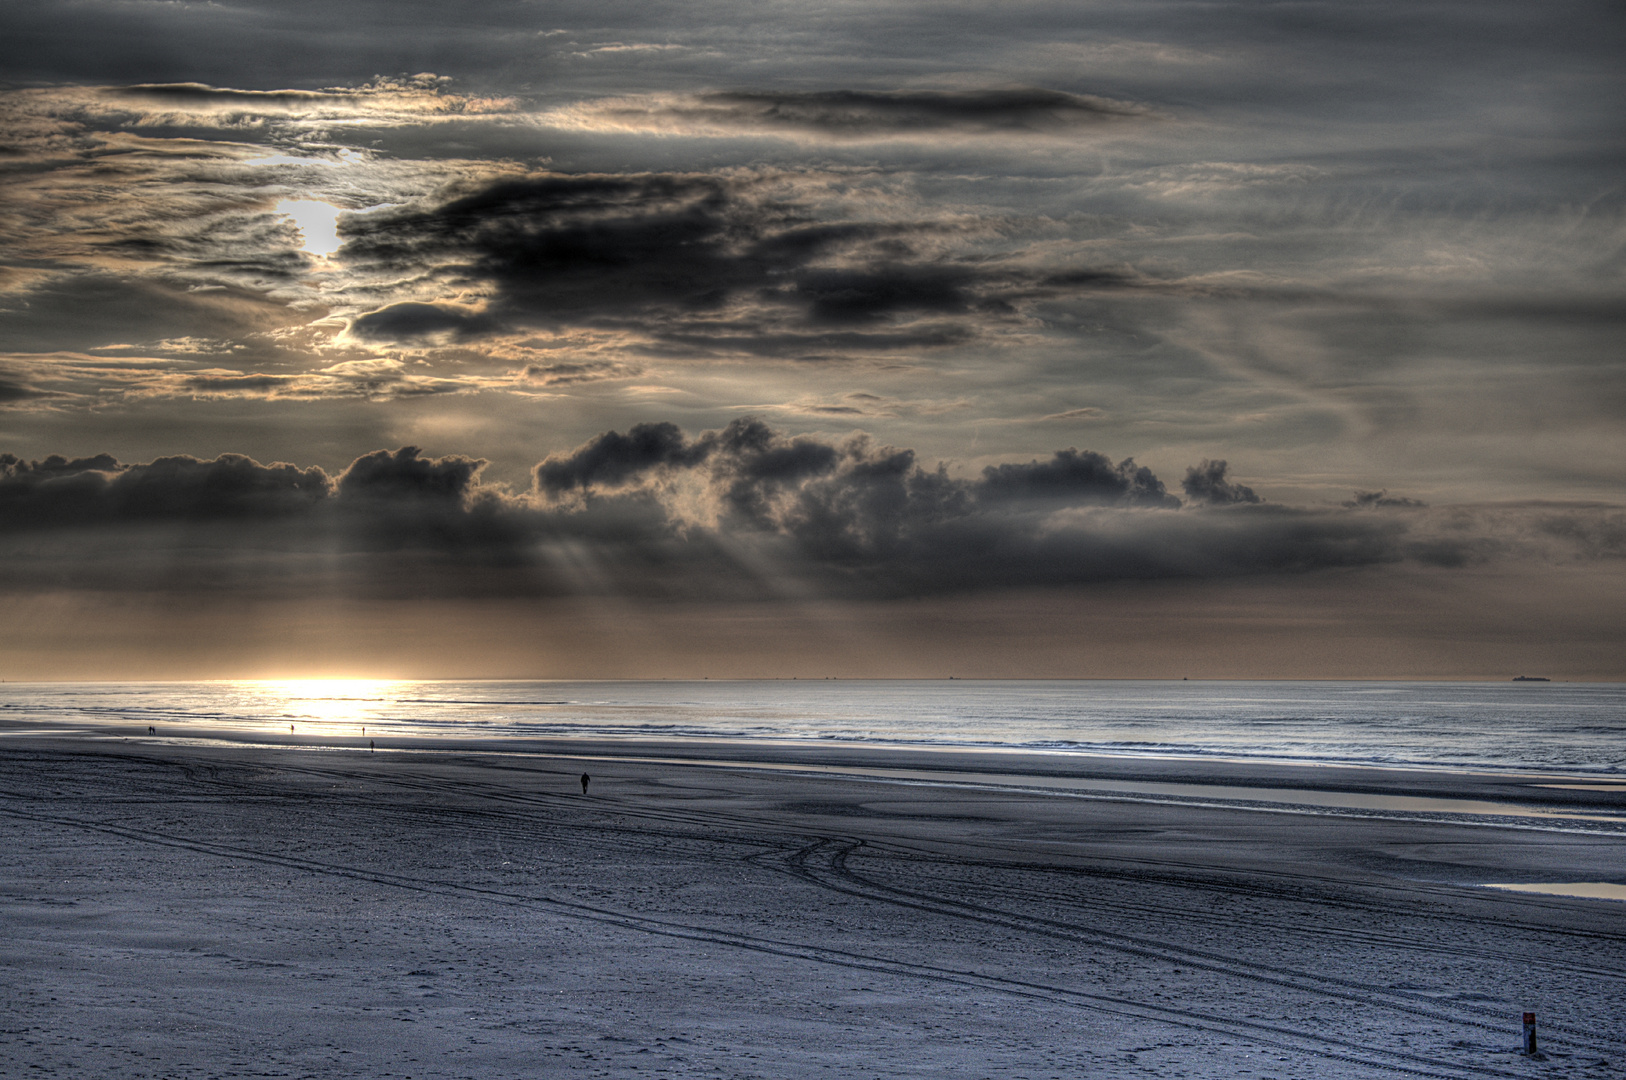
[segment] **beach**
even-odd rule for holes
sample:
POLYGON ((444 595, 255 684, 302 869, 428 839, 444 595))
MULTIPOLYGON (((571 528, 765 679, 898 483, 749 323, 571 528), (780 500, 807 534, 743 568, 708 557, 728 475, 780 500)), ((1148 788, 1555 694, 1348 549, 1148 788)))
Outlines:
POLYGON ((80 735, 14 728, 0 742, 0 879, 6 933, 0 945, 0 1075, 129 1077, 418 1077, 609 1076, 1133 1077, 1626 1076, 1626 902, 1486 887, 1626 882, 1626 784, 1504 773, 707 740, 552 739, 498 748, 419 740, 281 745, 103 731, 80 735), (1538 1013, 1539 1056, 1518 1054, 1524 1011, 1538 1013))

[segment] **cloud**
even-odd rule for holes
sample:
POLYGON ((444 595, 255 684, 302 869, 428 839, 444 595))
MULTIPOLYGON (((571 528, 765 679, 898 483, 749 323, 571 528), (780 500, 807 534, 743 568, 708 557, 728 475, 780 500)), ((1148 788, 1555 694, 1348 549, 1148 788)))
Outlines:
POLYGON ((242 397, 275 396, 277 392, 294 389, 301 380, 296 376, 261 374, 248 374, 239 372, 218 370, 185 375, 180 380, 182 386, 203 396, 220 397, 242 397))
POLYGON ((51 396, 49 392, 38 389, 25 380, 0 371, 0 407, 10 404, 51 396))
POLYGON ((551 456, 533 469, 534 486, 539 492, 551 496, 597 487, 617 487, 658 467, 676 464, 686 466, 702 460, 710 451, 710 445, 689 447, 681 430, 675 424, 664 422, 637 424, 626 433, 606 432, 565 455, 551 456))
POLYGON ((439 283, 488 297, 478 313, 437 300, 398 303, 361 315, 351 325, 360 339, 406 341, 439 334, 467 342, 525 328, 574 329, 637 335, 649 352, 674 357, 729 353, 806 358, 923 350, 960 345, 992 332, 1025 325, 1024 309, 1046 298, 1166 286, 1122 267, 1039 267, 987 222, 901 218, 893 208, 866 220, 862 198, 831 206, 827 177, 793 172, 638 174, 536 174, 462 186, 440 199, 348 218, 342 263, 358 279, 439 283))
POLYGON ((409 446, 392 452, 380 450, 357 459, 336 479, 337 494, 341 501, 366 500, 430 500, 461 505, 467 500, 480 473, 488 463, 484 460, 453 456, 431 459, 421 457, 418 448, 409 446))
POLYGON ((762 252, 762 241, 795 215, 791 207, 775 207, 750 197, 743 184, 708 176, 540 176, 495 183, 428 209, 380 212, 357 230, 346 257, 364 266, 411 267, 428 263, 492 282, 500 288, 499 314, 540 324, 566 324, 610 316, 629 317, 716 311, 737 294, 757 289, 775 261, 772 252, 762 252))
POLYGON ((598 381, 631 379, 643 374, 643 368, 637 365, 611 361, 583 361, 577 362, 536 363, 529 364, 513 374, 517 383, 542 387, 565 386, 598 381))
POLYGON ((1586 507, 1544 512, 1537 517, 1537 527, 1543 533, 1575 545, 1586 558, 1626 558, 1626 513, 1612 507, 1586 507))
POLYGON ((338 474, 228 454, 212 460, 175 456, 130 466, 105 455, 86 458, 0 459, 0 584, 17 589, 36 579, 61 587, 361 591, 399 596, 573 594, 737 599, 824 596, 861 599, 1141 580, 1198 580, 1310 574, 1331 569, 1412 565, 1452 569, 1512 560, 1581 564, 1626 557, 1626 516, 1614 506, 1409 508, 1406 514, 1373 514, 1365 507, 1297 507, 1246 501, 1213 460, 1189 470, 1200 493, 1231 489, 1227 499, 1184 509, 1149 469, 1093 451, 1072 449, 963 477, 860 433, 837 439, 782 432, 757 419, 747 418, 691 436, 669 421, 606 432, 536 465, 529 492, 484 482, 485 460, 461 455, 427 457, 414 446, 362 455, 338 474), (199 585, 174 568, 192 565, 199 585))
POLYGON ((308 110, 335 97, 331 92, 288 90, 262 91, 212 87, 202 83, 170 83, 166 84, 141 84, 105 88, 102 93, 109 98, 183 105, 213 106, 222 105, 244 109, 308 110))
POLYGON ((181 336, 176 330, 190 331, 186 336, 241 340, 307 322, 310 314, 292 311, 262 291, 234 287, 191 293, 177 281, 103 272, 62 273, 0 301, 0 349, 17 352, 97 349, 113 342, 154 341, 181 336))
POLYGON ((761 406, 761 410, 816 416, 851 417, 875 417, 932 416, 967 410, 973 403, 967 398, 941 399, 900 399, 863 391, 850 391, 828 399, 814 399, 804 398, 793 401, 761 406))
POLYGON ((14 381, 24 393, 9 400, 0 392, 0 406, 54 410, 159 400, 384 401, 512 389, 515 380, 509 375, 434 375, 395 359, 344 360, 313 372, 287 373, 198 366, 190 359, 143 356, 102 356, 73 353, 32 355, 14 353, 5 357, 16 373, 0 377, 0 385, 14 381))
POLYGON ((322 469, 279 463, 264 466, 243 455, 228 454, 209 461, 186 456, 163 457, 146 464, 124 465, 107 454, 69 460, 59 455, 28 463, 10 454, 0 454, 0 530, 11 531, 70 525, 96 525, 124 521, 233 519, 282 516, 306 512, 329 497, 332 484, 322 469))
POLYGON ((1045 422, 1061 420, 1098 420, 1103 418, 1107 415, 1105 410, 1091 406, 1085 406, 1043 416, 1039 418, 1039 422, 1045 422))
MULTIPOLYGON (((1357 491, 1352 499, 1345 501, 1343 506, 1354 509, 1397 508, 1418 508, 1426 506, 1426 503, 1406 497, 1389 496, 1387 491, 1357 491)), ((1218 463, 1223 466, 1224 462, 1218 463)))
POLYGON ((923 468, 912 451, 883 445, 862 434, 837 441, 782 433, 757 420, 743 419, 691 438, 671 423, 639 425, 626 433, 608 432, 537 465, 533 488, 566 521, 610 520, 635 513, 646 535, 726 538, 731 551, 748 550, 785 573, 850 596, 1110 581, 1309 573, 1333 568, 1398 564, 1463 567, 1510 555, 1543 562, 1598 558, 1621 547, 1619 511, 1577 511, 1568 516, 1458 508, 1429 517, 1372 516, 1355 507, 1328 509, 1265 504, 1250 489, 1227 479, 1225 463, 1207 460, 1187 471, 1190 495, 1206 512, 1185 511, 1150 469, 1092 451, 1067 448, 1044 460, 989 466, 976 478, 955 478, 944 465, 923 468))
POLYGON ((489 335, 501 329, 500 323, 481 313, 467 311, 447 305, 410 302, 403 302, 361 315, 350 323, 350 332, 363 339, 388 341, 411 340, 437 335, 445 335, 460 341, 489 335))
POLYGON ((89 119, 124 110, 136 111, 135 125, 229 125, 240 128, 248 117, 285 118, 314 125, 361 115, 370 123, 406 122, 419 124, 444 119, 475 118, 511 113, 519 106, 514 97, 460 94, 450 90, 451 78, 425 73, 397 78, 376 77, 360 85, 329 87, 319 90, 246 90, 195 82, 155 83, 85 88, 69 99, 76 103, 79 116, 89 119))
POLYGON ((988 466, 983 473, 984 497, 998 499, 1058 499, 1072 502, 1113 503, 1121 505, 1172 508, 1181 504, 1148 469, 1136 465, 1132 458, 1114 465, 1104 454, 1070 448, 1057 453, 1047 462, 1033 461, 1025 465, 988 466))
POLYGON ((1197 466, 1188 468, 1182 486, 1187 498, 1196 504, 1217 505, 1254 504, 1262 501, 1250 487, 1234 483, 1227 479, 1228 463, 1224 460, 1211 460, 1205 459, 1197 466))
POLYGON ((940 139, 943 135, 1075 134, 1104 126, 1156 117, 1152 110, 1136 103, 1034 87, 941 91, 880 91, 847 89, 820 91, 718 91, 688 95, 665 95, 603 99, 545 114, 545 120, 566 127, 706 135, 773 134, 840 140, 887 139, 925 137, 940 139))

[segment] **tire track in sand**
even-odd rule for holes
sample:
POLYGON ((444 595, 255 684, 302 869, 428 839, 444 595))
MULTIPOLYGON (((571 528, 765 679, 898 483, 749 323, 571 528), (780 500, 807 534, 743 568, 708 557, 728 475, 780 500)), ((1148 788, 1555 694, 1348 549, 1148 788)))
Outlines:
MULTIPOLYGON (((1488 1022, 1501 1014, 1481 1007, 1464 1006, 1454 1015, 1429 997, 1341 978, 1314 974, 1291 968, 1238 960, 1224 955, 1055 920, 1030 916, 874 881, 849 869, 846 864, 851 853, 869 845, 862 841, 821 840, 779 861, 784 872, 840 893, 1003 928, 1073 942, 1136 957, 1157 960, 1233 978, 1404 1013, 1424 1019, 1505 1034, 1507 1021, 1488 1022)), ((1601 1054, 1618 1053, 1626 1039, 1550 1022, 1543 1029, 1563 1033, 1574 1047, 1601 1054)), ((754 861, 767 866, 777 860, 771 856, 755 856, 754 861)))

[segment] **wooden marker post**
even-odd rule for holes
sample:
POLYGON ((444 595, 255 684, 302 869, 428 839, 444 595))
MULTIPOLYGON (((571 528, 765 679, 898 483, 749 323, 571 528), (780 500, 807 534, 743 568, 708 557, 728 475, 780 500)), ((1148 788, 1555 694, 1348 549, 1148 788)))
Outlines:
POLYGON ((1535 1012, 1523 1012, 1523 1048, 1522 1052, 1526 1055, 1535 1055, 1537 1051, 1536 1016, 1535 1012))

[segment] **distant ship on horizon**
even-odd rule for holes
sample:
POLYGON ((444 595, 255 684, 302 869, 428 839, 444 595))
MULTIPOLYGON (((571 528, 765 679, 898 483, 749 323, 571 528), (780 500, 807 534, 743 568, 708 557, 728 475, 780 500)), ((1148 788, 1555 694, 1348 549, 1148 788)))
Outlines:
POLYGON ((1550 682, 1551 680, 1546 677, 1534 677, 1521 675, 1513 678, 1512 681, 1517 682, 1550 682))

